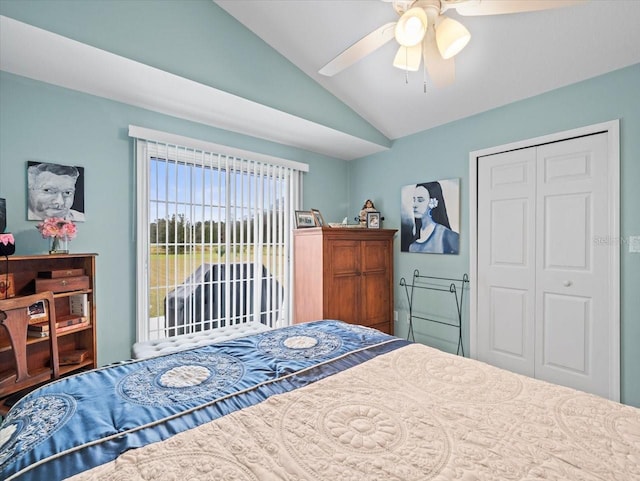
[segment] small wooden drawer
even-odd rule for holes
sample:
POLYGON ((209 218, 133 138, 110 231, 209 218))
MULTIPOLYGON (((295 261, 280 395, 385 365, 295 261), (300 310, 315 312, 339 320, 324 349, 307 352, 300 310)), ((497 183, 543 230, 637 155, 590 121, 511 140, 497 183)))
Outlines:
POLYGON ((38 278, 35 279, 35 292, 51 291, 55 293, 72 291, 85 289, 89 289, 89 276, 76 276, 74 277, 64 277, 48 279, 38 278))
POLYGON ((56 278, 69 277, 73 277, 82 276, 85 274, 84 269, 80 268, 70 268, 68 269, 54 270, 48 271, 44 271, 38 272, 38 277, 41 278, 52 279, 56 278))

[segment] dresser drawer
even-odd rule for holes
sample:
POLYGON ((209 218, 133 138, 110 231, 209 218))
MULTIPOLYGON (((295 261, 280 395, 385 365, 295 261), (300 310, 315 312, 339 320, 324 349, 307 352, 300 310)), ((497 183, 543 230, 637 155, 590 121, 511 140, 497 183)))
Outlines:
POLYGON ((38 278, 44 278, 49 279, 66 277, 72 277, 83 276, 85 273, 83 268, 68 268, 70 269, 65 269, 45 271, 38 272, 38 278))
POLYGON ((76 276, 72 277, 66 277, 46 279, 40 278, 35 278, 35 292, 51 291, 55 293, 87 289, 89 288, 89 276, 76 276))

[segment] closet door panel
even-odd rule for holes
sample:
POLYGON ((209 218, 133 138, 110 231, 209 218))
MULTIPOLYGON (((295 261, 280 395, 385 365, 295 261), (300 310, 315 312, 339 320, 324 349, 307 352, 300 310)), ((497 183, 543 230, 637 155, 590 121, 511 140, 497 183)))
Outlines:
POLYGON ((589 360, 592 356, 593 319, 590 299, 583 297, 545 293, 543 300, 543 324, 542 328, 543 344, 541 364, 566 373, 572 376, 588 376, 589 360))
POLYGON ((543 250, 544 256, 542 263, 545 270, 560 269, 564 270, 569 269, 577 271, 589 271, 591 262, 591 243, 589 239, 592 229, 592 195, 585 193, 549 195, 544 198, 543 217, 543 250))
POLYGON ((526 149, 494 155, 483 159, 479 166, 478 179, 478 278, 478 358, 495 365, 530 376, 534 374, 534 340, 535 270, 535 149, 526 149))
POLYGON ((598 134, 537 147, 537 208, 540 214, 537 218, 536 234, 536 377, 608 397, 611 341, 608 307, 610 280, 609 252, 606 246, 598 245, 595 240, 609 236, 610 214, 608 189, 607 134, 598 134))
POLYGON ((528 301, 530 297, 527 290, 499 287, 492 287, 490 291, 489 324, 488 324, 490 344, 489 348, 492 352, 501 354, 526 363, 526 357, 530 352, 527 343, 526 321, 528 312, 533 308, 528 301))

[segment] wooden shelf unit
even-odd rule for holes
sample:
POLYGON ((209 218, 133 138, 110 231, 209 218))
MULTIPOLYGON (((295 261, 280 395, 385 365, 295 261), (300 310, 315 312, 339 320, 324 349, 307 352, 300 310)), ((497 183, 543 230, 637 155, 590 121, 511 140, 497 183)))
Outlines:
POLYGON ((294 284, 294 324, 323 319, 333 319, 375 328, 389 334, 393 334, 394 287, 393 282, 393 241, 396 230, 383 229, 318 227, 294 230, 295 275, 294 284))
MULTIPOLYGON (((97 254, 54 254, 52 255, 17 256, 0 257, 0 279, 4 279, 7 272, 13 275, 14 289, 16 297, 35 293, 35 280, 40 272, 74 269, 83 269, 84 273, 89 279, 89 287, 71 291, 54 293, 56 315, 58 319, 70 315, 69 297, 76 294, 87 294, 89 325, 81 326, 58 333, 57 337, 59 352, 63 353, 76 350, 87 350, 87 357, 80 364, 60 365, 60 376, 67 375, 80 371, 97 367, 96 320, 95 285, 95 259, 97 254)), ((49 361, 49 346, 48 337, 34 338, 27 339, 28 349, 28 369, 34 371, 46 367, 49 361)), ((13 361, 10 342, 5 329, 0 326, 0 373, 10 367, 13 361)), ((8 409, 4 402, 9 398, 15 399, 15 392, 1 392, 0 397, 0 414, 8 409)))

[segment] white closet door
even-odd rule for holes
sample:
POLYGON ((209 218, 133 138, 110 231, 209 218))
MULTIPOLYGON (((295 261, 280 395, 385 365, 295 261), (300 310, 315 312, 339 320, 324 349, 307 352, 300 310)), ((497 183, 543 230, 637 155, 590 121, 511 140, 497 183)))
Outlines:
POLYGON ((609 392, 609 360, 610 332, 608 314, 610 279, 608 249, 593 241, 609 236, 610 214, 608 189, 607 134, 599 134, 541 146, 537 150, 537 170, 536 281, 536 334, 535 377, 587 391, 607 397, 609 392))
POLYGON ((478 359, 520 373, 608 397, 610 392, 611 347, 610 292, 612 277, 607 249, 596 244, 595 239, 609 237, 610 213, 608 183, 607 134, 598 134, 479 158, 478 182, 478 359))
POLYGON ((478 177, 478 358, 491 364, 534 377, 534 356, 535 254, 535 148, 528 148, 494 155, 480 159, 478 177))

